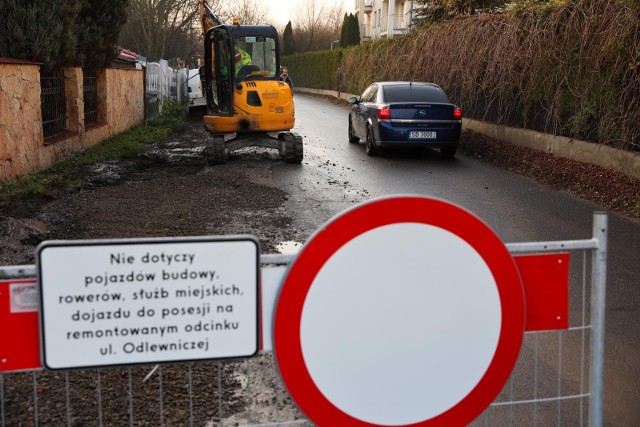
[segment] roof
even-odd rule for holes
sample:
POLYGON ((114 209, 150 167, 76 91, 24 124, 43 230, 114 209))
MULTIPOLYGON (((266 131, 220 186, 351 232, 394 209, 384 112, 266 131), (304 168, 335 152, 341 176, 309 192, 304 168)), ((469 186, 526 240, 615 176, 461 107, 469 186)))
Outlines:
POLYGON ((409 84, 413 85, 428 86, 440 88, 438 87, 441 87, 434 83, 428 82, 403 81, 383 81, 379 82, 375 82, 371 84, 376 84, 388 86, 395 85, 405 85, 409 84))
POLYGON ((226 25, 230 33, 233 38, 237 38, 247 36, 266 36, 275 38, 277 41, 278 37, 278 33, 274 26, 268 25, 226 25))

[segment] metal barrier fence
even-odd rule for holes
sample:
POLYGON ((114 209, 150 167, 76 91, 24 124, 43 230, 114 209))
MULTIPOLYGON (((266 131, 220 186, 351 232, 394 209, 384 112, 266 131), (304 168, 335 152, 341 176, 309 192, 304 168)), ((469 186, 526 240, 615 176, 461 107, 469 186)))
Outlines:
MULTIPOLYGON (((164 425, 213 426, 295 426, 312 425, 296 407, 279 377, 272 352, 263 352, 254 358, 238 361, 196 363, 55 372, 35 371, 0 374, 0 426, 111 426, 164 425)), ((596 212, 593 225, 593 238, 585 240, 518 243, 506 244, 511 254, 567 252, 571 253, 569 292, 569 328, 565 330, 526 333, 517 363, 508 382, 495 400, 472 425, 483 426, 526 426, 603 425, 603 393, 605 286, 607 251, 607 215, 596 212)), ((287 264, 293 260, 294 255, 261 255, 263 280, 283 275, 287 264)), ((35 277, 35 266, 0 267, 0 277, 35 277)))
POLYGON ((84 122, 85 126, 94 123, 98 121, 98 102, 97 85, 98 79, 95 71, 83 70, 83 90, 84 112, 84 122))
POLYGON ((67 114, 66 113, 66 101, 64 89, 65 79, 63 69, 58 68, 48 72, 41 71, 41 101, 43 128, 44 136, 48 137, 64 131, 66 127, 67 114))

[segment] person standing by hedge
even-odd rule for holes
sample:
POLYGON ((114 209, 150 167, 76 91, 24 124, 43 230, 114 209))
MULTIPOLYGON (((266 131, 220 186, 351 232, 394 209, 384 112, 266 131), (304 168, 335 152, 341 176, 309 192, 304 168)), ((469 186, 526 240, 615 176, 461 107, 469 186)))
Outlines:
POLYGON ((279 80, 288 83, 291 88, 292 91, 293 89, 293 85, 292 80, 288 73, 288 68, 286 67, 282 67, 282 72, 279 78, 279 80))

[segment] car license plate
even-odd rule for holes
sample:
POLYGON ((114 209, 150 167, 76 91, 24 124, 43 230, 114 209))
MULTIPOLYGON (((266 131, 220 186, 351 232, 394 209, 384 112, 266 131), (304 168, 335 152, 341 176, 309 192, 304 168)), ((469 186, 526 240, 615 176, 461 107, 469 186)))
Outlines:
POLYGON ((436 132, 434 131, 411 131, 409 134, 409 138, 412 139, 435 139, 436 137, 436 132))

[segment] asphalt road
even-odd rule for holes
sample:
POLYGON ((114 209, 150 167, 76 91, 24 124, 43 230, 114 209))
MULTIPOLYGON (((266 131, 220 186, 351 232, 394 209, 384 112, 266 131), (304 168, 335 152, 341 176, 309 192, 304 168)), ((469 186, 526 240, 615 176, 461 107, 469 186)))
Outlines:
MULTIPOLYGON (((347 140, 347 109, 319 98, 296 94, 296 131, 304 137, 305 157, 301 166, 279 163, 273 165, 274 177, 279 186, 291 195, 286 205, 303 240, 333 216, 359 202, 391 194, 414 194, 432 196, 452 202, 474 213, 492 228, 505 243, 586 239, 591 238, 593 214, 599 207, 565 193, 552 190, 528 179, 459 155, 451 161, 441 159, 438 152, 396 152, 377 157, 367 157, 363 144, 349 144, 347 140)), ((614 214, 609 214, 605 356, 605 426, 640 426, 640 298, 640 224, 614 214)), ((510 389, 524 387, 520 381, 532 386, 538 398, 555 394, 560 387, 562 394, 579 393, 579 364, 589 363, 581 358, 580 347, 588 347, 579 334, 566 333, 550 342, 538 334, 527 334, 510 389), (558 370, 562 372, 557 383, 532 385, 534 378, 531 373, 547 369, 558 370)), ((576 425, 587 419, 586 401, 580 402, 568 401, 562 405, 541 403, 507 416, 512 425, 576 425)), ((582 294, 572 282, 570 307, 579 307, 582 294)), ((582 260, 576 257, 572 259, 572 275, 581 280, 582 260)), ((483 423, 503 424, 486 416, 483 423)), ((576 311, 570 316, 581 316, 576 311)))

